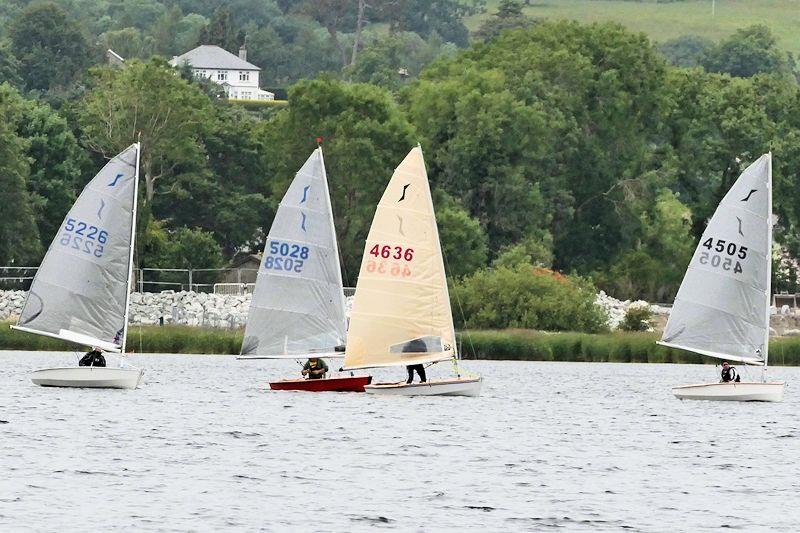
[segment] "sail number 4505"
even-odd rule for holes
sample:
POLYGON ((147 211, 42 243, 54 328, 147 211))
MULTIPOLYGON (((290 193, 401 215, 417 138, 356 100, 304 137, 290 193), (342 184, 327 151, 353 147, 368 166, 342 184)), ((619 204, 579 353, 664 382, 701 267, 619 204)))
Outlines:
POLYGON ((711 237, 703 242, 701 246, 710 251, 701 251, 699 260, 700 264, 709 265, 715 268, 721 268, 726 271, 732 271, 737 274, 743 272, 742 266, 738 259, 746 259, 748 250, 747 247, 741 246, 735 243, 711 237), (723 257, 722 254, 725 254, 730 257, 723 257))
POLYGON ((406 261, 413 261, 414 251, 412 248, 404 248, 400 246, 395 246, 375 244, 368 253, 377 258, 389 259, 390 258, 398 260, 402 259, 406 261))

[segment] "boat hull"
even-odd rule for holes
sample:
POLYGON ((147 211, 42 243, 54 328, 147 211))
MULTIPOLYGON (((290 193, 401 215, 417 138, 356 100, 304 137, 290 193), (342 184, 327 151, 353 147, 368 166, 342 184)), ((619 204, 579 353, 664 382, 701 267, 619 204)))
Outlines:
POLYGON ((721 383, 697 384, 673 387, 672 392, 678 399, 722 401, 749 401, 782 402, 785 386, 785 382, 729 382, 721 383))
POLYGON ((99 367, 67 367, 38 370, 32 373, 31 379, 34 384, 42 386, 53 387, 96 388, 129 389, 136 389, 143 374, 142 369, 99 367))
POLYGON ((293 379, 274 382, 269 383, 271 390, 287 390, 317 392, 364 392, 365 386, 371 383, 372 376, 345 376, 320 379, 293 379))
POLYGON ((384 395, 421 396, 434 396, 438 395, 451 396, 466 396, 475 397, 479 396, 482 384, 482 378, 458 378, 443 380, 436 380, 423 383, 380 383, 364 387, 366 392, 371 394, 384 395))

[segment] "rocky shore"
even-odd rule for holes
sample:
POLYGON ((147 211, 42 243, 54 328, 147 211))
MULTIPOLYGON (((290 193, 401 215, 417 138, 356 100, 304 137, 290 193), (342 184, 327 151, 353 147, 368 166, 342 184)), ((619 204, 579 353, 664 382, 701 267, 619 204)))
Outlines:
MULTIPOLYGON (((151 325, 168 324, 223 328, 237 328, 245 326, 251 295, 231 295, 191 292, 184 291, 180 292, 165 291, 158 293, 131 293, 131 324, 140 325, 151 325)), ((608 313, 610 329, 615 330, 622 321, 628 308, 632 306, 648 306, 653 314, 653 327, 650 331, 662 331, 670 312, 669 307, 652 304, 642 301, 618 300, 601 291, 596 297, 595 304, 602 307, 608 313)), ((800 335, 800 316, 784 306, 782 309, 773 309, 771 324, 773 334, 791 336, 800 335)), ((13 320, 17 318, 24 304, 26 296, 26 291, 0 291, 0 320, 13 320)), ((351 302, 348 298, 348 308, 351 302)))

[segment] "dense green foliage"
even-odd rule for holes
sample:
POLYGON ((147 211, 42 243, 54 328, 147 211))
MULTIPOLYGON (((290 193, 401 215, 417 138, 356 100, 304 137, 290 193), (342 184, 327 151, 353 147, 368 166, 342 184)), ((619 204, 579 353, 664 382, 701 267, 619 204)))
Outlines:
MULTIPOLYGON (((0 263, 37 264, 74 197, 108 157, 140 138, 143 144, 141 213, 136 258, 138 267, 215 268, 243 253, 260 251, 277 205, 296 171, 322 138, 346 283, 355 284, 369 222, 389 176, 408 150, 419 141, 426 157, 448 271, 455 283, 453 294, 463 296, 467 324, 474 327, 599 328, 589 297, 596 285, 617 297, 669 301, 674 295, 696 242, 713 210, 738 174, 764 151, 774 153, 776 236, 786 263, 800 255, 800 135, 799 90, 793 61, 766 26, 746 27, 717 42, 689 37, 660 46, 615 24, 584 24, 533 19, 532 9, 515 0, 491 1, 470 42, 464 18, 479 12, 485 3, 471 0, 403 1, 285 0, 86 2, 0 4, 0 109, 4 155, 0 164, 7 208, 1 214, 0 263), (169 66, 165 59, 201 43, 217 43, 233 51, 246 42, 249 60, 264 66, 261 84, 289 95, 286 103, 232 103, 220 98, 220 87, 169 66), (124 68, 100 66, 107 46, 127 57, 124 68), (534 264, 566 273, 566 283, 556 282, 530 269, 534 264)), ((776 289, 797 287, 797 270, 775 268, 776 289)))
POLYGON ((638 331, 646 331, 651 327, 652 313, 648 304, 644 304, 642 305, 630 305, 627 309, 623 320, 618 329, 625 331, 629 331, 633 332, 638 331))
POLYGON ((607 315, 598 307, 594 305, 595 289, 583 279, 563 276, 546 269, 535 268, 528 264, 521 263, 513 266, 503 266, 479 271, 455 284, 451 291, 452 308, 456 310, 455 322, 463 327, 488 329, 508 327, 558 331, 573 330, 593 333, 606 330, 607 315))

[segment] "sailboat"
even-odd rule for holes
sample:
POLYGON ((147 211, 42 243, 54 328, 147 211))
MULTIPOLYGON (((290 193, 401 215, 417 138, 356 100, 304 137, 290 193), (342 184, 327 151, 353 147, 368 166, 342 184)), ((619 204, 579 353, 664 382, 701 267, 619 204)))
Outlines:
MULTIPOLYGON (((66 216, 43 260, 33 281, 17 324, 11 329, 59 339, 73 343, 97 347, 108 352, 125 353, 126 346, 137 207, 140 143, 135 143, 109 161, 104 167, 86 186, 66 216)), ((143 370, 126 365, 120 358, 120 368, 80 366, 37 370, 32 375, 33 383, 44 386, 135 389, 141 380, 143 370)))
POLYGON ((769 343, 769 323, 771 288, 772 208, 772 154, 768 153, 760 157, 741 174, 718 206, 700 240, 678 292, 664 332, 658 344, 690 351, 723 360, 763 366, 761 381, 722 382, 677 386, 671 390, 678 399, 782 402, 785 382, 766 380, 769 343))
MULTIPOLYGON (((342 357, 346 334, 345 303, 336 236, 322 149, 318 147, 299 170, 282 199, 269 232, 248 315, 240 359, 296 359, 310 356, 323 358, 342 357)), ((372 377, 351 375, 318 379, 292 379, 269 383, 273 390, 343 391, 363 392, 364 385, 370 383, 372 377)))
POLYGON ((365 386, 365 392, 376 394, 413 395, 456 395, 479 396, 482 382, 480 377, 463 377, 458 369, 455 333, 443 259, 430 189, 421 147, 414 147, 395 171, 378 205, 366 242, 352 309, 343 369, 402 366, 453 360, 456 378, 420 383, 382 383, 365 386))

